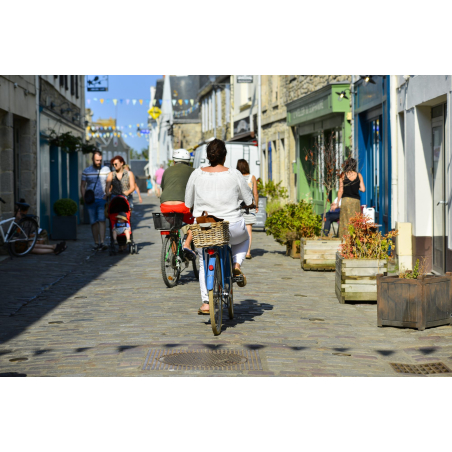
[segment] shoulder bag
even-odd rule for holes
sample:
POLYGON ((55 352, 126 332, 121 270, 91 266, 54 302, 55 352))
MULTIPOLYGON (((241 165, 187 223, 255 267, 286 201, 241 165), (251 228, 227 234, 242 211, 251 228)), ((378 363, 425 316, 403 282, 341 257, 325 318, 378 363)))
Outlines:
POLYGON ((101 168, 98 173, 98 174, 95 185, 94 185, 93 189, 90 189, 85 191, 84 200, 85 204, 88 205, 93 204, 95 201, 95 195, 94 191, 97 185, 97 183, 99 179, 101 168))

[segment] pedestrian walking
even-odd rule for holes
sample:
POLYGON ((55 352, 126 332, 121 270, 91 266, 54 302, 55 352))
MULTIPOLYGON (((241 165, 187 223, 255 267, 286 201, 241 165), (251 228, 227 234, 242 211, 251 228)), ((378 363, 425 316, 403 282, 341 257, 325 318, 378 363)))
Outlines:
POLYGON ((114 166, 114 170, 108 176, 106 182, 106 193, 113 198, 117 196, 123 196, 127 197, 131 210, 133 210, 133 193, 136 187, 135 178, 132 172, 128 168, 124 160, 121 156, 116 156, 111 160, 111 164, 114 166))
POLYGON ((252 226, 256 223, 256 213, 258 213, 258 200, 259 200, 257 188, 257 181, 255 176, 251 175, 248 162, 244 159, 239 159, 237 163, 237 169, 241 172, 253 195, 256 208, 252 209, 242 208, 242 213, 249 236, 249 247, 246 255, 246 259, 251 259, 252 230, 252 226))
POLYGON ((161 183, 164 171, 165 171, 163 168, 163 164, 161 164, 159 168, 156 170, 155 177, 155 192, 158 198, 159 197, 160 199, 161 193, 161 183))
POLYGON ((348 234, 348 225, 351 218, 361 212, 359 191, 365 192, 365 187, 362 176, 357 170, 357 161, 353 158, 349 157, 344 164, 344 171, 340 177, 340 186, 337 199, 337 205, 340 205, 340 213, 339 236, 342 239, 344 235, 348 234))
POLYGON ((151 195, 153 190, 153 185, 151 180, 151 176, 148 176, 147 181, 147 191, 148 195, 151 195))
POLYGON ((84 204, 88 211, 94 243, 93 250, 105 250, 109 247, 104 244, 106 231, 105 216, 106 193, 105 191, 107 178, 110 173, 110 168, 102 164, 102 153, 99 151, 94 151, 92 159, 93 164, 83 170, 81 181, 80 189, 84 204))

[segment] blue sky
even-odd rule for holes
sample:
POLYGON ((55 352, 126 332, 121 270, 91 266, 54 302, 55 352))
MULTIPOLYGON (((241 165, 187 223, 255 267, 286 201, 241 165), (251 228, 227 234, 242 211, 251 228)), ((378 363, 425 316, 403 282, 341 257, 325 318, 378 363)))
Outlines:
MULTIPOLYGON (((157 79, 162 77, 162 75, 108 75, 108 92, 90 92, 86 91, 86 108, 90 108, 94 112, 93 120, 113 118, 116 117, 118 126, 124 126, 124 131, 131 132, 136 135, 137 124, 143 123, 145 129, 147 127, 149 103, 146 100, 150 99, 150 87, 155 85, 157 79), (118 99, 117 106, 114 105, 113 99, 118 99), (143 103, 141 106, 138 99, 143 99, 143 103), (134 106, 131 99, 137 99, 134 106), (104 99, 103 105, 99 100, 104 99), (128 98, 130 103, 125 103, 128 98), (131 128, 127 127, 130 125, 134 126, 131 128), (122 104, 119 99, 123 99, 122 104), (93 100, 97 97, 97 101, 93 100)), ((143 147, 148 148, 148 143, 144 135, 140 137, 132 137, 128 136, 124 138, 128 145, 140 152, 143 147)), ((96 76, 86 76, 86 78, 91 80, 96 76)))

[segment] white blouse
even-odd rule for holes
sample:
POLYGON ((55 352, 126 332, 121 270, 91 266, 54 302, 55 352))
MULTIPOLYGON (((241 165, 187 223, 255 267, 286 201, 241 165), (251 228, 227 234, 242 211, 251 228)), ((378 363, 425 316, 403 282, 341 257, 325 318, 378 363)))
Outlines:
POLYGON ((229 169, 223 172, 207 172, 197 168, 191 175, 186 186, 185 199, 185 205, 189 208, 194 207, 193 212, 194 217, 201 216, 203 211, 232 223, 239 221, 242 217, 240 209, 240 204, 243 200, 246 205, 251 205, 253 201, 252 192, 241 173, 235 169, 229 169))

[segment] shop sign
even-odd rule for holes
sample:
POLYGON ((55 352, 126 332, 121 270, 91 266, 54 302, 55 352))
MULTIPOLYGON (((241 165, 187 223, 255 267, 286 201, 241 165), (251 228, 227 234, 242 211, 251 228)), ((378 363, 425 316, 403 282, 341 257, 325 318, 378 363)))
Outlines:
POLYGON ((320 99, 311 102, 306 104, 292 111, 288 112, 288 121, 289 125, 293 125, 313 119, 324 115, 330 113, 329 104, 329 97, 327 96, 320 99))
POLYGON ((250 132, 250 118, 249 116, 234 122, 234 135, 237 135, 241 133, 250 132))
POLYGON ((239 83, 253 83, 253 75, 237 75, 236 78, 236 82, 239 83))

